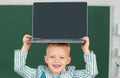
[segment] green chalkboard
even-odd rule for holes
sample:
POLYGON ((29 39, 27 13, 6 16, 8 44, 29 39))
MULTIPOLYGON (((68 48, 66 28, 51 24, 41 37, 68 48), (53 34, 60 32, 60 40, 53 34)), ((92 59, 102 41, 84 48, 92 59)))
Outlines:
MULTIPOLYGON (((22 78, 14 72, 14 50, 16 49, 20 49, 22 45, 22 38, 24 34, 31 34, 32 32, 32 6, 30 5, 0 5, 0 78, 22 78)), ((110 19, 110 7, 108 6, 89 6, 88 9, 88 31, 89 37, 91 42, 90 49, 93 50, 96 55, 99 73, 96 77, 97 78, 108 78, 109 57, 109 37, 110 19)), ((45 65, 43 58, 44 57, 46 44, 44 43, 40 43, 42 44, 33 44, 30 49, 27 60, 27 65, 31 66, 32 67, 36 67, 40 64, 44 64, 45 65)), ((71 65, 75 65, 77 69, 83 69, 85 64, 84 65, 83 54, 80 45, 82 44, 73 44, 72 42, 71 47, 71 54, 72 60, 71 65)))

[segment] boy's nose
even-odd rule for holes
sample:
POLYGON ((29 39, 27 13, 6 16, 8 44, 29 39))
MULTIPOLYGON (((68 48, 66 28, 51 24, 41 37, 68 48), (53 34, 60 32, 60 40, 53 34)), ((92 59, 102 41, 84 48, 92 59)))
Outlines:
POLYGON ((59 62, 59 58, 55 58, 55 62, 59 62))

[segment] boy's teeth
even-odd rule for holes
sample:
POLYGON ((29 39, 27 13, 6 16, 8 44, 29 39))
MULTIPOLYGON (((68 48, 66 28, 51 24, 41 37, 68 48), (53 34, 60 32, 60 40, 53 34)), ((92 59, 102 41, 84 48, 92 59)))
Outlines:
POLYGON ((52 65, 55 67, 60 67, 62 65, 52 65))

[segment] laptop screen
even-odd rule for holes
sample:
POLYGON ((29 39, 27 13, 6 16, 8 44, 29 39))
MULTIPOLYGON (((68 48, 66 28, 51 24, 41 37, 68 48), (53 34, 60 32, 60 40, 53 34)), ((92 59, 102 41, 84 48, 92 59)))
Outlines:
POLYGON ((33 8, 33 28, 32 33, 34 38, 47 39, 77 39, 87 35, 87 3, 85 2, 44 2, 40 3, 40 2, 38 3, 34 3, 33 8))

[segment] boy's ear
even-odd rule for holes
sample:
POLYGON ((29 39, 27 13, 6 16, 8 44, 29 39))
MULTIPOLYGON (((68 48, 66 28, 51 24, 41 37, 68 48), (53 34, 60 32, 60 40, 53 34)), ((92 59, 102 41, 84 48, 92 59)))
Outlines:
POLYGON ((46 63, 48 63, 47 60, 47 56, 44 56, 44 59, 46 63))
POLYGON ((71 60, 71 57, 69 57, 67 61, 67 64, 70 64, 71 60))

